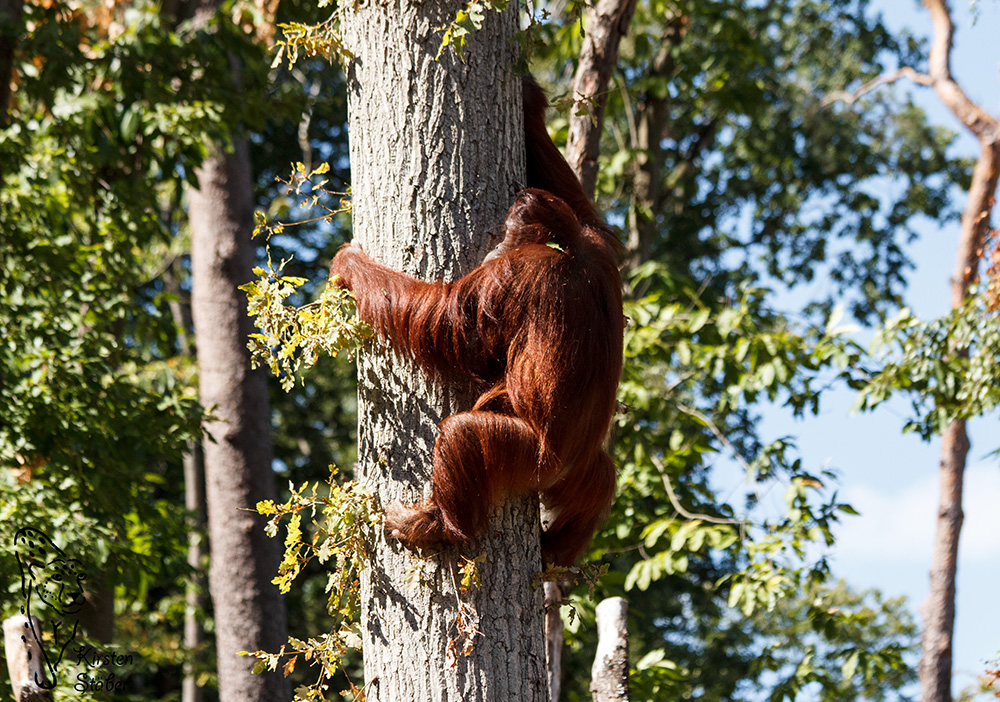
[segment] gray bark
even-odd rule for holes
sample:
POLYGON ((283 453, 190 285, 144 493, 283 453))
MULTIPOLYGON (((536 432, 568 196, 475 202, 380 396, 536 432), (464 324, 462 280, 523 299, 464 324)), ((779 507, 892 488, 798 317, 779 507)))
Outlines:
POLYGON ((566 159, 582 183, 585 191, 593 198, 598 171, 598 160, 609 79, 616 66, 621 40, 627 32, 636 7, 636 0, 598 0, 587 12, 587 27, 573 84, 573 100, 586 100, 589 108, 570 115, 566 159))
POLYGON ((41 623, 37 617, 31 617, 30 623, 28 616, 22 614, 10 617, 3 621, 4 635, 4 651, 15 702, 51 702, 52 697, 48 687, 52 684, 47 679, 45 673, 44 658, 35 636, 29 632, 32 625, 37 633, 41 631, 41 623))
POLYGON ((596 611, 598 634, 598 644, 592 671, 591 691, 595 702, 628 702, 630 698, 628 678, 629 668, 629 646, 627 630, 627 614, 628 604, 622 597, 611 597, 598 604, 596 611))
POLYGON ((237 139, 234 153, 212 155, 197 172, 199 188, 189 192, 192 245, 192 310, 196 335, 201 403, 212 415, 205 428, 210 437, 203 443, 211 556, 209 583, 215 614, 220 700, 224 702, 265 701, 283 702, 290 697, 290 688, 280 672, 252 675, 253 658, 238 656, 240 651, 276 650, 287 641, 284 602, 271 580, 278 570, 279 542, 265 536, 262 520, 252 511, 258 501, 276 498, 271 462, 270 419, 264 370, 251 371, 246 343, 251 329, 244 293, 236 288, 250 278, 253 261, 251 167, 246 143, 237 139))
MULTIPOLYGON (((504 13, 487 12, 486 25, 469 39, 463 63, 449 49, 435 62, 441 35, 433 29, 450 23, 461 3, 376 2, 367 0, 345 11, 342 26, 346 46, 355 56, 348 70, 354 233, 356 241, 373 257, 392 267, 421 277, 454 279, 474 268, 497 239, 515 182, 524 180, 521 85, 515 76, 517 8, 513 2, 504 13)), ((538 499, 513 500, 495 515, 489 534, 463 553, 471 558, 485 552, 480 589, 460 597, 475 608, 480 633, 469 656, 449 657, 449 642, 456 637, 455 548, 420 560, 378 530, 372 544, 371 565, 362 578, 362 617, 366 694, 369 702, 513 700, 540 702, 547 699, 541 587, 532 587, 532 577, 541 570, 538 499)), ((472 406, 467 388, 444 386, 377 344, 359 355, 359 475, 373 487, 383 508, 396 499, 415 500, 427 490, 437 423, 445 416, 472 406)))

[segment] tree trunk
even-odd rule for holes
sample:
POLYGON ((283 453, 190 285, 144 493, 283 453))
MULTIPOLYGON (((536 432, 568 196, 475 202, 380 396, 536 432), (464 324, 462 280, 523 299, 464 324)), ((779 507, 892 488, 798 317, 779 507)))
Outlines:
POLYGON ((657 226, 661 196, 661 183, 664 158, 661 143, 668 108, 666 98, 647 95, 645 100, 639 105, 636 132, 636 162, 633 180, 633 201, 628 214, 629 235, 627 246, 628 256, 625 267, 632 270, 649 259, 653 242, 657 237, 657 226))
MULTIPOLYGON (((389 266, 421 277, 454 279, 474 268, 498 238, 515 183, 524 181, 521 85, 515 76, 517 7, 513 2, 504 13, 487 12, 484 27, 469 38, 463 61, 449 48, 435 61, 442 34, 433 29, 450 23, 464 3, 377 2, 364 0, 343 13, 344 43, 354 55, 348 70, 354 236, 369 254, 389 266)), ((371 562, 362 579, 362 623, 367 701, 371 702, 484 700, 541 702, 547 699, 541 587, 531 581, 541 568, 538 499, 514 499, 495 515, 488 535, 462 553, 467 557, 487 555, 480 567, 480 588, 464 595, 455 593, 457 550, 451 549, 421 560, 379 531, 372 544, 371 562), (472 606, 479 632, 468 655, 462 655, 456 622, 458 598, 472 606)), ((472 406, 467 388, 445 386, 377 344, 359 355, 359 476, 372 486, 383 509, 395 499, 415 500, 428 489, 436 424, 447 415, 472 406)))
MULTIPOLYGON (((187 659, 184 665, 184 676, 182 684, 182 702, 202 702, 204 697, 202 688, 198 685, 194 662, 204 641, 203 619, 207 608, 205 576, 203 571, 207 549, 205 538, 207 515, 205 499, 205 479, 203 453, 200 442, 189 441, 183 461, 185 497, 185 506, 189 513, 187 562, 191 570, 191 576, 186 584, 184 628, 184 647, 187 659)), ((194 341, 191 332, 191 318, 190 301, 184 301, 184 294, 180 282, 179 261, 175 260, 163 273, 163 282, 165 290, 170 293, 169 307, 177 332, 180 355, 196 361, 194 341)))
POLYGON ((545 614, 546 666, 549 689, 549 702, 558 702, 561 693, 562 659, 562 650, 564 642, 564 628, 561 616, 561 603, 563 599, 563 588, 561 583, 548 581, 544 586, 545 614))
POLYGON ((629 667, 629 645, 627 631, 627 603, 623 598, 615 597, 603 600, 596 608, 596 614, 598 633, 598 645, 592 670, 591 690, 594 702, 628 702, 630 698, 628 679, 629 667))
MULTIPOLYGON (((970 446, 964 420, 955 420, 949 425, 942 437, 940 465, 940 492, 937 525, 930 575, 930 594, 921 608, 924 624, 922 639, 922 655, 918 670, 923 702, 952 702, 951 686, 957 562, 959 539, 963 519, 962 498, 964 471, 970 446)), ((971 101, 952 76, 950 64, 953 30, 950 11, 946 0, 923 0, 933 21, 933 37, 928 61, 930 81, 941 100, 980 141, 981 153, 974 170, 967 203, 963 215, 955 269, 951 282, 951 303, 954 310, 962 307, 968 299, 971 286, 977 280, 984 242, 989 229, 1000 170, 1000 123, 971 101)), ((965 354, 968 349, 956 348, 956 353, 965 354)))
MULTIPOLYGON (((959 539, 963 518, 962 502, 964 475, 970 445, 964 419, 950 422, 942 437, 939 471, 940 490, 937 523, 930 575, 930 593, 921 608, 924 625, 922 636, 922 655, 918 670, 922 692, 922 702, 952 702, 951 690, 956 582, 959 539)), ((956 257, 956 267, 952 278, 951 302, 954 309, 964 306, 977 275, 1000 172, 1000 149, 995 141, 981 138, 982 152, 974 170, 969 197, 962 220, 962 230, 956 257)), ((967 349, 956 349, 958 354, 968 354, 967 349)))
POLYGON ((290 688, 280 672, 253 675, 253 658, 239 656, 240 651, 277 650, 287 641, 284 602, 272 582, 279 560, 279 542, 267 537, 254 509, 257 502, 275 498, 274 476, 271 465, 270 418, 264 369, 251 372, 246 342, 252 327, 246 312, 246 297, 237 287, 249 279, 255 255, 252 241, 252 184, 248 148, 244 141, 236 140, 234 153, 214 153, 197 172, 199 188, 189 192, 192 247, 192 310, 196 335, 201 403, 212 415, 204 427, 209 436, 203 444, 211 557, 209 585, 214 606, 220 697, 221 702, 288 701, 290 688))
POLYGON ((964 421, 952 421, 943 435, 939 473, 940 487, 937 526, 930 573, 930 594, 921 607, 924 626, 922 637, 922 654, 919 669, 923 702, 950 702, 952 698, 951 689, 956 580, 959 537, 963 520, 962 501, 964 469, 969 445, 964 421))
POLYGON ((595 191, 604 114, 610 77, 617 64, 620 42, 627 31, 636 7, 636 0, 599 0, 587 11, 588 21, 573 86, 573 100, 585 100, 589 109, 577 110, 570 116, 566 156, 568 162, 580 180, 587 194, 593 197, 595 191))
MULTIPOLYGON (((633 269, 651 258, 654 241, 658 238, 661 214, 669 202, 669 191, 664 193, 664 179, 665 157, 662 145, 670 112, 671 97, 646 93, 638 97, 636 104, 636 126, 632 144, 637 153, 632 182, 632 201, 628 216, 628 233, 626 269, 633 269)), ((661 48, 653 60, 649 69, 652 76, 665 81, 675 72, 674 47, 683 39, 687 25, 687 17, 677 12, 670 18, 660 38, 661 48)), ((690 161, 681 160, 667 179, 668 189, 676 186, 693 165, 690 161)))
POLYGON ((4 620, 4 653, 15 702, 52 702, 51 690, 53 683, 46 678, 44 656, 34 635, 28 632, 32 626, 35 631, 41 632, 41 623, 37 618, 19 614, 4 620))
POLYGON ((18 36, 21 29, 21 18, 23 6, 23 0, 0 0, 0 128, 5 128, 8 123, 8 112, 11 94, 10 85, 13 75, 13 66, 14 52, 18 36))
POLYGON ((186 509, 193 515, 189 525, 187 561, 192 574, 186 586, 184 629, 184 647, 187 658, 182 686, 182 702, 202 702, 204 697, 202 688, 198 684, 193 657, 198 656, 204 640, 204 628, 202 622, 206 609, 204 576, 203 571, 206 548, 204 541, 204 531, 207 519, 205 499, 205 477, 203 455, 200 445, 191 442, 184 458, 185 500, 186 509))

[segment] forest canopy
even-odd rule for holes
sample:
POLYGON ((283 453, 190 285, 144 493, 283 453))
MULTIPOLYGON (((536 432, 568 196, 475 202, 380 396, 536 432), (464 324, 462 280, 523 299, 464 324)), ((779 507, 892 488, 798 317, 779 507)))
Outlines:
MULTIPOLYGON (((883 79, 906 66, 935 89, 945 81, 934 44, 891 28, 869 2, 652 0, 631 3, 600 98, 573 92, 600 7, 573 2, 511 7, 475 2, 447 12, 425 45, 389 47, 454 71, 469 70, 488 43, 490 21, 504 12, 522 25, 504 86, 528 70, 549 93, 548 133, 566 149, 580 123, 596 127, 594 201, 625 247, 625 363, 609 447, 617 467, 617 498, 579 569, 548 574, 563 578, 565 642, 560 674, 564 701, 589 699, 596 602, 615 595, 628 599, 632 700, 906 700, 913 696, 919 650, 915 608, 903 599, 850 586, 831 567, 837 524, 856 513, 839 495, 837 471, 805 462, 797 449, 794 418, 819 412, 830 390, 848 388, 864 413, 900 397, 910 410, 905 428, 925 438, 951 435, 970 418, 996 415, 999 259, 990 208, 965 202, 989 187, 974 176, 998 146, 985 140, 980 161, 955 155, 956 132, 932 122, 902 82, 883 79), (921 321, 907 307, 913 243, 927 221, 941 227, 977 222, 963 290, 942 319, 921 321), (781 436, 764 431, 763 415, 784 417, 781 436)), ((288 620, 275 645, 248 642, 239 650, 259 653, 256 679, 286 673, 300 698, 363 698, 359 573, 366 568, 381 516, 360 473, 357 349, 374 354, 370 330, 330 313, 350 300, 326 284, 331 258, 354 234, 348 107, 359 104, 342 14, 361 9, 304 2, 0 1, 0 553, 3 616, 19 614, 27 593, 15 534, 26 527, 40 532, 85 574, 79 633, 52 630, 62 612, 35 600, 46 647, 68 641, 130 656, 127 663, 97 672, 85 657, 63 657, 55 697, 88 699, 101 694, 71 688, 78 675, 114 674, 131 699, 231 699, 233 687, 212 634, 226 625, 217 587, 208 585, 209 543, 229 543, 206 520, 205 474, 213 475, 212 447, 240 443, 226 428, 263 426, 264 443, 245 478, 278 485, 269 498, 245 496, 234 519, 271 539, 284 560, 248 560, 254 587, 281 589, 288 620), (196 322, 198 206, 217 220, 210 250, 242 250, 248 265, 227 271, 248 295, 259 326, 251 337, 243 298, 231 327, 196 322), (206 402, 207 347, 227 341, 242 375, 250 376, 249 342, 272 369, 263 402, 206 402), (228 216, 239 190, 212 196, 208 175, 238 157, 249 215, 228 216), (255 408, 265 425, 242 422, 255 408)), ((452 657, 483 643, 465 607, 488 569, 473 551, 444 591, 459 631, 452 657)), ((415 82, 426 105, 445 104, 429 83, 415 82)), ((502 217, 475 240, 484 255, 502 217)), ((414 559, 413 573, 432 573, 428 560, 414 559)), ((240 377, 218 391, 235 398, 240 377)), ((252 655, 233 663, 250 674, 252 655)))

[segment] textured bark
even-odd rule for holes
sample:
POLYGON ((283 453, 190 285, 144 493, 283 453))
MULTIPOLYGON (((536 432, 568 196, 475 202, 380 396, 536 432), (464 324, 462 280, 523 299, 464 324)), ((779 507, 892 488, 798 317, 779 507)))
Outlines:
POLYGON ((920 608, 924 624, 922 636, 922 654, 919 666, 922 702, 950 702, 952 698, 951 688, 957 564, 959 537, 963 520, 962 499, 964 469, 969 445, 964 421, 953 421, 943 433, 939 474, 940 486, 937 524, 930 576, 930 594, 920 608))
POLYGON ((598 645, 592 670, 591 691, 595 702, 627 702, 630 698, 628 679, 629 665, 629 647, 627 629, 627 603, 623 598, 614 597, 603 600, 596 608, 598 635, 598 645))
MULTIPOLYGON (((441 35, 433 29, 449 23, 463 3, 376 2, 368 0, 345 12, 342 23, 345 45, 355 55, 348 72, 354 236, 369 254, 389 266, 425 278, 456 278, 472 269, 497 240, 515 183, 524 180, 521 86, 514 74, 517 7, 513 4, 503 13, 487 12, 485 26, 471 36, 462 62, 449 49, 435 62, 441 35)), ((463 553, 471 558, 485 552, 480 588, 460 597, 475 608, 480 632, 469 656, 449 657, 449 642, 456 637, 456 550, 448 550, 420 561, 378 529, 362 584, 362 623, 367 700, 371 702, 513 700, 541 702, 547 698, 541 588, 531 584, 540 567, 538 499, 513 500, 494 516, 488 535, 463 553)), ((359 475, 374 487, 383 508, 397 498, 413 501, 431 488, 428 482, 437 423, 447 415, 472 405, 468 389, 444 386, 376 344, 359 356, 359 475)))
POLYGON ((561 679, 562 671, 561 664, 564 639, 564 630, 560 611, 563 594, 561 584, 557 582, 546 582, 544 586, 545 615, 546 666, 549 689, 549 702, 558 702, 561 692, 561 679))
MULTIPOLYGON (((930 594, 921 609, 924 622, 919 676, 923 702, 952 702, 951 689, 956 580, 959 539, 963 519, 962 498, 964 471, 970 446, 964 421, 958 420, 950 423, 942 437, 940 464, 940 491, 937 524, 930 576, 930 594)), ((951 304, 956 310, 965 303, 978 272, 984 241, 989 228, 1000 169, 1000 123, 971 101, 952 76, 950 63, 953 29, 949 8, 946 0, 923 0, 931 15, 934 31, 929 59, 930 83, 948 108, 979 139, 981 152, 974 170, 967 202, 963 214, 955 267, 951 282, 951 304)), ((957 354, 968 353, 965 349, 957 348, 957 354)))
MULTIPOLYGON (((22 614, 10 617, 4 620, 4 651, 15 702, 51 702, 52 698, 49 688, 51 684, 46 678, 43 654, 34 636, 27 632, 30 626, 28 617, 22 614)), ((34 629, 41 632, 41 623, 36 617, 32 617, 34 629)))
POLYGON ((264 369, 251 372, 246 340, 252 330, 244 293, 236 288, 250 279, 253 262, 251 167, 246 143, 237 139, 234 154, 215 153, 197 172, 199 188, 189 192, 192 245, 192 310, 196 335, 201 402, 213 417, 204 427, 209 435, 203 444, 211 556, 209 583, 215 615, 220 701, 287 701, 291 691, 280 672, 252 675, 253 658, 239 656, 239 651, 276 650, 286 641, 285 604, 272 580, 278 569, 279 543, 265 535, 262 522, 252 511, 258 501, 274 499, 276 493, 271 463, 270 420, 264 369))
POLYGON ((584 100, 590 108, 570 116, 566 156, 568 162, 581 181, 586 192, 593 197, 598 171, 598 161, 604 114, 610 77, 617 63, 620 41, 627 31, 636 6, 636 0, 600 0, 587 11, 587 27, 573 84, 573 97, 575 101, 584 100))

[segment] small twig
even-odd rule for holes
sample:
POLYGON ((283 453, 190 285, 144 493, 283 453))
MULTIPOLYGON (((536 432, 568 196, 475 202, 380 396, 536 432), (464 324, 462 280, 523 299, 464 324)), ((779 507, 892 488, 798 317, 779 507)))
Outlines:
POLYGON ((870 81, 854 92, 844 91, 835 91, 824 98, 821 102, 821 106, 826 107, 838 101, 843 101, 848 105, 852 105, 865 94, 883 85, 893 83, 900 79, 905 77, 922 86, 933 86, 933 79, 929 75, 920 73, 910 67, 903 67, 894 72, 884 74, 870 81))
POLYGON ((702 421, 709 429, 716 439, 731 451, 736 461, 744 468, 745 472, 749 475, 753 472, 752 468, 746 460, 742 457, 737 449, 709 418, 698 410, 679 403, 676 407, 681 411, 702 421))
MULTIPOLYGON (((689 520, 698 520, 716 524, 731 525, 738 525, 742 527, 745 523, 741 520, 737 520, 715 517, 710 515, 694 513, 688 511, 681 505, 663 465, 656 457, 651 455, 650 460, 659 472, 662 479, 671 504, 678 513, 689 520)), ((645 556, 641 544, 640 551, 645 556)))

